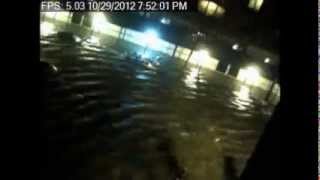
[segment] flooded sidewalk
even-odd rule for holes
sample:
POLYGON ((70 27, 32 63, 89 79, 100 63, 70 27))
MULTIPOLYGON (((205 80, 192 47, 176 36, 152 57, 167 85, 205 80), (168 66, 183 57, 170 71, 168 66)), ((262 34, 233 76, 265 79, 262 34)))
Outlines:
POLYGON ((47 138, 48 164, 44 168, 47 173, 53 175, 45 179, 61 179, 156 180, 223 180, 224 172, 224 157, 232 157, 236 160, 234 164, 239 174, 253 151, 256 143, 274 107, 264 105, 257 99, 250 97, 250 88, 235 84, 233 88, 228 84, 222 84, 227 81, 225 77, 216 72, 203 70, 193 66, 183 67, 184 62, 174 59, 163 59, 159 65, 147 65, 136 60, 120 56, 116 51, 95 46, 65 43, 49 40, 41 42, 41 61, 53 64, 57 69, 57 74, 48 76, 45 86, 44 102, 45 114, 42 126, 42 135, 47 138))

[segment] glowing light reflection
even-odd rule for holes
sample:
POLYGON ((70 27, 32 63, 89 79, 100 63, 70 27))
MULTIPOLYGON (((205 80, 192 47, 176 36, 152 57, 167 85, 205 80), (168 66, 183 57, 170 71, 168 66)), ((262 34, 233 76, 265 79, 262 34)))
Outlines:
POLYGON ((233 101, 232 99, 232 103, 236 105, 238 110, 247 110, 250 105, 251 102, 252 104, 252 99, 250 97, 250 88, 248 86, 244 85, 242 85, 239 90, 240 91, 236 91, 233 93, 237 96, 236 97, 233 101))
POLYGON ((243 100, 250 100, 250 90, 248 86, 241 86, 239 91, 238 91, 233 94, 236 94, 238 98, 239 98, 243 100))
POLYGON ((186 86, 194 89, 197 88, 197 83, 196 85, 198 74, 198 69, 196 68, 191 68, 190 72, 186 77, 184 80, 184 82, 186 86))

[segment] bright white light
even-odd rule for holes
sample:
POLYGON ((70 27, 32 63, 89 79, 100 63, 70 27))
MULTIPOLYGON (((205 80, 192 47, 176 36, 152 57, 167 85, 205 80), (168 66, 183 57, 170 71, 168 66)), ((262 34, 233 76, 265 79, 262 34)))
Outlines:
POLYGON ((151 68, 153 68, 153 65, 150 63, 148 63, 148 67, 151 68))
POLYGON ((264 62, 267 63, 271 62, 270 61, 270 58, 266 57, 268 58, 265 58, 264 62))
POLYGON ((42 22, 40 26, 40 34, 44 36, 46 36, 52 34, 56 32, 55 29, 55 28, 54 24, 46 22, 42 22))
POLYGON ((93 12, 92 19, 92 26, 93 30, 98 31, 96 32, 101 32, 106 31, 109 24, 109 23, 106 18, 104 13, 100 12, 95 12, 94 14, 93 12))
POLYGON ((199 59, 203 59, 208 57, 209 55, 208 51, 204 50, 200 50, 197 52, 197 56, 199 59))
POLYGON ((251 66, 252 67, 248 67, 246 70, 246 82, 249 84, 253 85, 257 84, 258 81, 260 76, 259 72, 257 67, 251 66))
POLYGON ((204 50, 195 51, 193 52, 191 57, 189 61, 191 63, 195 65, 200 65, 201 67, 208 68, 208 69, 215 70, 218 63, 218 60, 210 56, 209 51, 202 49, 204 50))
POLYGON ((157 44, 158 38, 158 33, 154 30, 150 29, 146 31, 145 34, 144 42, 148 45, 153 45, 157 44))
POLYGON ((146 31, 147 36, 153 37, 157 38, 155 37, 158 37, 158 33, 154 30, 152 29, 150 29, 146 31))
POLYGON ((56 72, 58 71, 58 68, 56 66, 52 65, 53 70, 56 72))
POLYGON ((163 24, 167 25, 170 24, 170 19, 166 18, 162 17, 164 18, 161 18, 160 22, 163 24))
POLYGON ((201 62, 204 62, 208 59, 209 55, 208 51, 204 50, 200 50, 196 52, 195 53, 195 57, 197 61, 197 64, 204 64, 201 62))
POLYGON ((51 18, 55 18, 55 17, 57 13, 58 12, 45 12, 45 16, 51 18))
POLYGON ((77 42, 80 42, 81 40, 82 39, 77 36, 75 38, 76 43, 77 42))
POLYGON ((239 45, 238 44, 234 44, 232 47, 233 50, 238 50, 239 49, 239 45))
POLYGON ((263 0, 250 0, 249 3, 248 7, 249 6, 251 8, 257 10, 255 11, 259 11, 263 3, 263 0))

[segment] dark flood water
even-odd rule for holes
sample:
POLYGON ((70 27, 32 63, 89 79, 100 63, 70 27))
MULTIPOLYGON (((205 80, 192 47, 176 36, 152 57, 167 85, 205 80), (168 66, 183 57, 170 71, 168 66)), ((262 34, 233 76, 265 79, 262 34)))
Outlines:
POLYGON ((239 174, 247 159, 251 154, 269 116, 272 108, 261 105, 257 100, 244 96, 240 86, 229 88, 220 82, 227 82, 221 74, 215 72, 200 70, 190 66, 184 70, 183 61, 170 59, 161 61, 159 66, 147 66, 135 60, 124 58, 108 48, 102 48, 86 45, 78 45, 42 40, 41 45, 41 61, 49 62, 55 65, 58 71, 57 75, 50 75, 45 86, 43 97, 44 118, 42 124, 42 134, 46 141, 47 162, 43 167, 43 179, 50 179, 145 180, 224 180, 224 157, 233 157, 235 161, 234 165, 239 174))

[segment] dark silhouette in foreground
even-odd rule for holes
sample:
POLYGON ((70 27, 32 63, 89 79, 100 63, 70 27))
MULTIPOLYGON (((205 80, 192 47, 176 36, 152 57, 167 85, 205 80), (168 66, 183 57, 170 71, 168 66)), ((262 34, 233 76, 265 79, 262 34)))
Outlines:
POLYGON ((279 170, 280 166, 280 155, 279 157, 280 151, 280 135, 279 131, 280 125, 280 108, 278 103, 275 109, 273 114, 270 120, 266 125, 265 130, 258 143, 255 150, 252 155, 248 161, 246 166, 239 179, 236 175, 236 172, 234 168, 234 159, 229 157, 225 157, 225 180, 273 180, 280 179, 280 174, 279 170))

